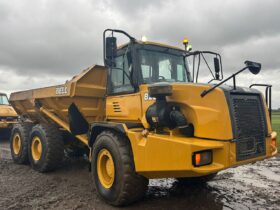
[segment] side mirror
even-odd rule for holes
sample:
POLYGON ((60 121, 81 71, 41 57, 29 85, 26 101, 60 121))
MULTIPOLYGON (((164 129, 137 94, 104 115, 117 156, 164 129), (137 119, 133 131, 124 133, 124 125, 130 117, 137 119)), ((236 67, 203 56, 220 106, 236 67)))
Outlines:
POLYGON ((106 37, 106 41, 105 45, 106 43, 105 50, 105 56, 106 64, 108 65, 112 65, 112 60, 116 57, 117 53, 117 41, 116 37, 106 37))
POLYGON ((215 77, 218 81, 220 78, 220 62, 218 58, 216 57, 214 57, 214 63, 215 73, 215 77))
POLYGON ((261 63, 259 63, 251 61, 245 61, 245 64, 248 68, 250 72, 254 74, 258 74, 260 72, 261 68, 261 63))

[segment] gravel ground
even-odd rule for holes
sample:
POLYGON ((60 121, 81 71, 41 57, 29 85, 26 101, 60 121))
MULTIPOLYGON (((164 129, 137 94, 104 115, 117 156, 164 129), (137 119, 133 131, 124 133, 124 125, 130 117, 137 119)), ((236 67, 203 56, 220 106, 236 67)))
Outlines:
MULTIPOLYGON (((149 189, 144 200, 122 209, 211 209, 280 209, 280 156, 244 166, 226 170, 218 174, 214 180, 204 185, 188 186, 183 186, 173 179, 164 179, 150 180, 149 189)), ((65 159, 59 170, 46 174, 42 174, 32 170, 28 165, 15 165, 10 158, 8 142, 1 140, 0 145, 0 209, 118 209, 105 204, 97 195, 91 184, 91 179, 87 162, 81 159, 65 159)))

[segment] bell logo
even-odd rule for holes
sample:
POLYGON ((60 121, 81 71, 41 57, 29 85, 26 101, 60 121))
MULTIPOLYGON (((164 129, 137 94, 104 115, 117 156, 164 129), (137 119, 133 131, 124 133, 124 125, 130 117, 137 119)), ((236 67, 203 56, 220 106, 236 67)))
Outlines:
POLYGON ((60 86, 62 87, 57 87, 56 90, 56 95, 62 95, 67 94, 68 90, 67 92, 67 87, 65 86, 60 86))

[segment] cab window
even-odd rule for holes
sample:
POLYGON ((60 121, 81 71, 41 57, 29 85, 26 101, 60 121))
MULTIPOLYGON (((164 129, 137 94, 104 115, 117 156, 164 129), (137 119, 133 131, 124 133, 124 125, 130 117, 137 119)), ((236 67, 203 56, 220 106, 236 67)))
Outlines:
POLYGON ((115 58, 115 60, 114 67, 112 67, 111 72, 111 88, 110 93, 113 94, 124 93, 133 92, 134 90, 133 86, 132 86, 129 78, 131 74, 132 67, 131 64, 128 64, 128 60, 126 56, 125 55, 121 55, 115 58))
POLYGON ((174 55, 172 54, 154 51, 148 50, 139 50, 140 58, 140 64, 143 82, 144 84, 148 84, 158 82, 164 81, 169 82, 188 82, 188 80, 186 74, 186 70, 184 66, 184 63, 183 56, 174 55))
POLYGON ((9 103, 8 99, 6 95, 0 95, 0 105, 9 105, 9 103))

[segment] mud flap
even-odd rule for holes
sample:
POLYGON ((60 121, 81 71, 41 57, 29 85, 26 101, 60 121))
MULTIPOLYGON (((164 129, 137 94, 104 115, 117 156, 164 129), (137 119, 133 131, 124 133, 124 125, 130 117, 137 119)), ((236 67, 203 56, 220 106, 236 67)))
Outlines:
POLYGON ((77 107, 73 102, 69 107, 68 110, 68 114, 70 126, 71 133, 74 135, 79 135, 87 133, 89 130, 89 124, 84 117, 77 107))

